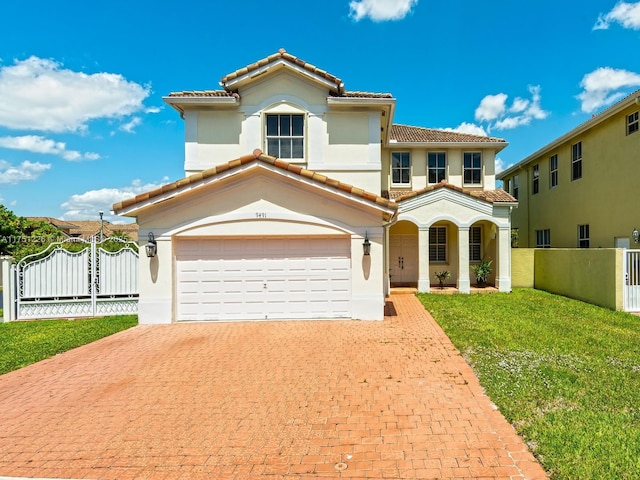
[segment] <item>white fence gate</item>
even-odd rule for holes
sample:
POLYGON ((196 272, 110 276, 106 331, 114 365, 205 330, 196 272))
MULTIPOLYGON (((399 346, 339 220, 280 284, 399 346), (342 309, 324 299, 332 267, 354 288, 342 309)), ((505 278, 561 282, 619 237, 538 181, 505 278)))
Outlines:
POLYGON ((137 314, 138 306, 138 254, 134 243, 110 237, 109 242, 122 242, 122 248, 115 252, 110 252, 94 239, 87 241, 79 239, 54 243, 42 252, 24 258, 12 267, 15 290, 15 319, 67 318, 72 317, 117 315, 122 314, 137 314), (77 252, 71 252, 63 248, 63 244, 80 243, 84 248, 77 252))
POLYGON ((628 312, 640 312, 640 250, 626 250, 624 257, 624 267, 623 271, 625 272, 624 285, 624 310, 628 312))

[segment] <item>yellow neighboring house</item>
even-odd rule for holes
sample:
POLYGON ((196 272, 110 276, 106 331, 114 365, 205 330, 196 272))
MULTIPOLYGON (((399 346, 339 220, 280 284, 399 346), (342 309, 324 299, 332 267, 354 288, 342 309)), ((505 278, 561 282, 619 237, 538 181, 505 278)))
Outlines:
POLYGON ((512 212, 512 226, 519 247, 596 248, 627 247, 635 245, 631 234, 635 228, 640 229, 640 213, 638 206, 640 171, 640 131, 639 127, 640 89, 499 174, 497 178, 504 181, 505 190, 518 199, 519 207, 512 212))

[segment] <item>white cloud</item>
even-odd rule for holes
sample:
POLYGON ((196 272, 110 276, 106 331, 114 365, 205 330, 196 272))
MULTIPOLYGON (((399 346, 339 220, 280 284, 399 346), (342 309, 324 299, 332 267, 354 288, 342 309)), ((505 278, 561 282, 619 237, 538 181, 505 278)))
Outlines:
POLYGON ((491 121, 501 116, 506 111, 506 101, 508 97, 505 93, 501 93, 496 95, 488 95, 484 97, 475 112, 475 117, 477 121, 491 121))
POLYGON ((525 99, 520 97, 516 97, 510 106, 507 105, 508 95, 503 93, 492 95, 488 95, 484 97, 475 112, 475 117, 477 121, 485 121, 490 123, 489 129, 494 128, 498 130, 512 129, 519 126, 528 125, 534 119, 545 119, 549 113, 541 108, 541 103, 540 86, 529 86, 528 88, 531 95, 531 99, 525 99))
POLYGON ((143 120, 139 117, 133 117, 130 121, 124 124, 119 127, 119 130, 129 133, 134 133, 135 128, 141 124, 143 120))
POLYGON ((609 28, 610 24, 616 22, 626 28, 637 30, 640 30, 640 2, 632 3, 622 1, 617 3, 609 13, 605 14, 600 14, 592 30, 605 30, 609 28))
POLYGON ((514 101, 512 105, 509 110, 510 112, 519 113, 525 111, 529 106, 531 101, 517 97, 514 101))
POLYGON ((65 142, 58 142, 41 136, 29 135, 12 137, 8 136, 4 137, 0 137, 0 147, 4 148, 27 151, 35 153, 57 155, 69 161, 90 160, 95 160, 100 158, 99 154, 92 152, 81 153, 73 150, 67 150, 65 142))
POLYGON ((497 174, 503 171, 506 167, 502 158, 498 157, 496 157, 495 160, 495 173, 497 174))
POLYGON ((375 22, 379 22, 393 20, 400 20, 407 16, 411 11, 413 7, 417 5, 418 0, 355 0, 350 2, 350 17, 357 21, 362 19, 368 17, 375 22))
POLYGON ((613 103, 627 94, 619 89, 640 86, 640 74, 620 69, 615 69, 608 67, 601 67, 585 75, 579 85, 585 90, 576 97, 581 101, 581 110, 586 113, 590 113, 601 107, 609 105, 613 103))
POLYGON ((100 210, 105 212, 104 218, 110 220, 120 218, 110 214, 113 204, 138 194, 152 190, 159 187, 168 181, 167 176, 159 182, 144 183, 139 180, 135 180, 128 186, 117 188, 103 188, 73 195, 65 202, 61 206, 64 212, 62 219, 68 220, 95 219, 100 210))
POLYGON ((145 113, 150 113, 154 114, 158 113, 163 109, 160 107, 149 107, 144 110, 145 113))
POLYGON ((457 127, 452 129, 450 127, 444 130, 475 135, 484 136, 488 136, 485 130, 480 126, 474 124, 472 123, 464 122, 457 127))
POLYGON ((23 61, 15 61, 14 65, 0 67, 0 126, 16 129, 34 130, 58 132, 81 132, 87 130, 89 121, 101 118, 122 118, 144 109, 142 102, 150 93, 150 88, 127 80, 122 75, 109 73, 87 74, 66 69, 58 62, 33 56, 23 61))
POLYGON ((6 161, 0 159, 0 184, 16 184, 25 181, 35 180, 41 176, 45 171, 51 168, 51 164, 45 164, 38 162, 23 161, 20 165, 13 165, 6 161))

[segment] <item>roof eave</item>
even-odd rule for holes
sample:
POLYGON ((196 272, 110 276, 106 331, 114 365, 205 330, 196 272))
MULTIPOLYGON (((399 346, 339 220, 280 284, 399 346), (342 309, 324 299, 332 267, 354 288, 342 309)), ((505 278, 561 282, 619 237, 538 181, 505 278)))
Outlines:
POLYGON ((509 142, 481 142, 483 141, 475 142, 401 142, 390 140, 384 147, 391 148, 401 147, 408 148, 422 148, 426 147, 433 148, 470 148, 468 147, 491 149, 499 152, 508 146, 509 142))
POLYGON ((635 103, 640 106, 640 97, 638 90, 630 95, 626 100, 621 101, 617 104, 612 106, 579 125, 565 134, 541 148, 517 163, 497 174, 496 177, 501 180, 515 172, 523 168, 530 162, 545 154, 549 153, 563 144, 571 140, 572 138, 582 134, 593 127, 615 115, 635 103))
POLYGON ((382 98, 370 97, 337 97, 329 96, 326 103, 330 106, 353 107, 371 106, 376 108, 389 107, 395 106, 396 100, 394 97, 386 97, 382 98))
POLYGON ((197 96, 192 97, 172 96, 162 96, 163 101, 182 114, 188 108, 194 108, 209 106, 229 106, 231 107, 240 105, 240 98, 237 96, 222 97, 208 96, 197 97, 197 96))

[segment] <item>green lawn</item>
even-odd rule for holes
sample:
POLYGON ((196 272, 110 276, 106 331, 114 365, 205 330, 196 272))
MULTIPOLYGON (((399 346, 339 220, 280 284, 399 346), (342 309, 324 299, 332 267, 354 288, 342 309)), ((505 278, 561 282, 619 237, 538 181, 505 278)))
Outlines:
POLYGON ((137 315, 124 315, 108 317, 74 320, 49 320, 21 322, 0 323, 0 375, 41 360, 131 327, 137 324, 137 315))
POLYGON ((640 479, 640 317, 620 312, 615 312, 567 298, 529 289, 518 289, 510 294, 461 295, 418 295, 421 300, 474 369, 487 393, 507 419, 513 424, 554 479, 640 479))

